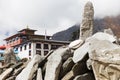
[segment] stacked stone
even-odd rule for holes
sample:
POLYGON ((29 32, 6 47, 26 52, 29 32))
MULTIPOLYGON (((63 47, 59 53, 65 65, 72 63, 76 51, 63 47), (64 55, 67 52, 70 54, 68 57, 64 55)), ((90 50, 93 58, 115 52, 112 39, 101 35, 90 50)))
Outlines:
POLYGON ((84 8, 84 10, 82 22, 80 26, 80 39, 84 40, 88 37, 92 36, 93 32, 93 28, 94 16, 94 10, 93 5, 90 1, 88 2, 87 2, 84 8))
POLYGON ((11 49, 10 51, 8 50, 5 56, 5 66, 1 67, 0 70, 0 80, 119 80, 120 78, 120 47, 119 45, 114 42, 116 42, 116 38, 112 35, 105 33, 101 32, 95 33, 97 34, 92 35, 93 23, 92 18, 93 20, 93 14, 94 12, 93 7, 91 2, 88 2, 85 6, 84 18, 83 19, 80 39, 76 40, 72 42, 67 46, 60 47, 60 48, 54 51, 49 52, 47 56, 43 57, 42 57, 39 55, 35 55, 33 59, 27 61, 26 59, 20 60, 19 62, 15 60, 15 56, 12 54, 13 55, 8 58, 7 58, 9 54, 11 54, 11 49), (9 59, 11 60, 9 61, 8 59, 9 59))
POLYGON ((73 42, 68 46, 61 47, 58 49, 54 51, 51 51, 46 57, 42 57, 39 55, 35 55, 33 59, 29 60, 24 60, 26 59, 21 60, 15 64, 11 63, 0 68, 1 73, 0 74, 0 80, 74 80, 72 79, 77 80, 81 77, 84 77, 83 74, 88 77, 93 78, 93 80, 94 80, 94 76, 92 72, 93 71, 88 70, 86 64, 87 58, 88 60, 88 55, 86 55, 84 59, 80 62, 77 63, 73 62, 73 56, 74 50, 75 50, 80 46, 82 45, 83 41, 81 40, 75 40, 77 41, 73 42), (74 43, 78 43, 76 44, 74 46, 74 43))
POLYGON ((0 68, 0 80, 89 80, 118 80, 120 76, 120 67, 119 69, 120 61, 120 46, 114 43, 116 40, 113 35, 101 32, 99 32, 88 38, 84 41, 79 39, 72 42, 67 46, 64 46, 59 48, 54 51, 49 52, 47 56, 43 57, 42 57, 39 55, 35 55, 33 59, 27 61, 26 59, 21 60, 16 63, 12 63, 16 61, 14 61, 0 68))

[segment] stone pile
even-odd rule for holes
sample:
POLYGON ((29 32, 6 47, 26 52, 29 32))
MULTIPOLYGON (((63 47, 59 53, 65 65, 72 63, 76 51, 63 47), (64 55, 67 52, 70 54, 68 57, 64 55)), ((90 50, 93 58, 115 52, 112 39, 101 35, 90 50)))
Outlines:
POLYGON ((73 62, 73 55, 75 50, 83 44, 83 41, 81 40, 77 40, 73 42, 68 46, 65 46, 61 47, 58 49, 54 51, 51 51, 46 57, 42 57, 39 55, 35 55, 33 59, 29 60, 22 59, 24 60, 19 61, 15 64, 11 63, 0 68, 1 73, 0 74, 0 80, 74 80, 72 79, 77 80, 80 78, 82 79, 86 77, 92 79, 90 80, 94 80, 94 76, 92 70, 88 70, 86 64, 87 59, 88 61, 88 55, 85 56, 84 59, 77 63, 73 62))
MULTIPOLYGON (((16 61, 13 56, 12 55, 10 59, 14 59, 15 60, 10 60, 10 63, 9 63, 4 66, 0 68, 0 80, 119 80, 120 78, 120 47, 116 42, 117 40, 115 39, 117 38, 112 35, 107 33, 99 32, 95 34, 92 35, 93 23, 93 7, 91 2, 88 2, 85 6, 85 11, 89 11, 87 12, 85 12, 82 24, 81 35, 80 39, 76 40, 72 42, 67 46, 63 46, 59 48, 54 51, 49 52, 47 56, 43 57, 39 56, 41 55, 36 55, 30 60, 25 59, 18 61, 16 61), (88 21, 83 21, 86 20, 88 21), (83 32, 85 31, 86 33, 83 32)), ((5 61, 6 63, 9 62, 6 56, 5 61)))
POLYGON ((89 80, 118 80, 120 76, 120 66, 119 68, 120 62, 120 46, 114 43, 117 40, 111 35, 106 33, 100 32, 97 33, 93 35, 94 36, 89 37, 84 41, 80 39, 76 40, 72 42, 67 46, 65 46, 61 47, 54 51, 49 52, 47 56, 46 57, 42 57, 39 55, 35 55, 33 59, 29 60, 24 59, 16 63, 12 63, 12 62, 0 68, 0 80, 89 80))

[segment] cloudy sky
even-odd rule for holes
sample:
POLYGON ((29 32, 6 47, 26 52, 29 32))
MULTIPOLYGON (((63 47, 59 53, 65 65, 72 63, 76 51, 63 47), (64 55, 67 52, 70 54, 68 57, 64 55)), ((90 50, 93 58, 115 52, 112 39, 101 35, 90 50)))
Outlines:
MULTIPOLYGON (((0 0, 0 40, 0 44, 4 43, 1 41, 8 36, 9 36, 15 33, 21 29, 26 28, 27 24, 29 27, 30 28, 39 30, 35 33, 40 34, 44 34, 46 29, 48 35, 51 35, 59 31, 66 29, 75 24, 81 22, 83 10, 84 5, 88 0, 0 0)), ((120 0, 89 0, 92 1, 95 9, 95 17, 97 17, 101 18, 105 16, 114 16, 119 14, 120 12, 120 4, 119 6, 120 0)))

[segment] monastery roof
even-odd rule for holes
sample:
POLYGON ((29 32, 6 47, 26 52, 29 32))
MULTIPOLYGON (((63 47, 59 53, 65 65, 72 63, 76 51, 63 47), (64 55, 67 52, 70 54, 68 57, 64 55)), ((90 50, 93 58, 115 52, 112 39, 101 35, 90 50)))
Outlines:
MULTIPOLYGON (((36 36, 37 38, 37 36, 41 37, 39 36, 43 37, 46 35, 36 35, 38 34, 33 35, 27 34, 26 34, 19 33, 15 34, 11 36, 4 39, 5 40, 9 40, 9 39, 19 36, 17 37, 26 35, 29 36, 36 36)), ((47 37, 51 37, 52 36, 45 36, 47 37)))
POLYGON ((34 30, 29 28, 24 28, 26 29, 23 29, 17 32, 28 31, 36 31, 38 30, 34 30))

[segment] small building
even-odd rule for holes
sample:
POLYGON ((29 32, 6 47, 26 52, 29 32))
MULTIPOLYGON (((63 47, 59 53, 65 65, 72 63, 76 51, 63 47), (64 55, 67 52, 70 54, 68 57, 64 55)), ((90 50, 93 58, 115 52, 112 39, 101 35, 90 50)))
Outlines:
POLYGON ((6 48, 13 47, 15 51, 19 52, 18 53, 18 55, 21 59, 23 58, 27 58, 29 59, 34 58, 32 57, 36 54, 38 54, 42 56, 46 56, 48 53, 49 52, 52 50, 56 49, 61 46, 65 46, 69 44, 69 42, 65 41, 58 41, 50 39, 51 37, 52 36, 40 35, 36 35, 35 32, 36 30, 31 29, 27 28, 25 29, 21 29, 23 30, 18 31, 18 33, 9 37, 5 39, 6 43, 6 48))

